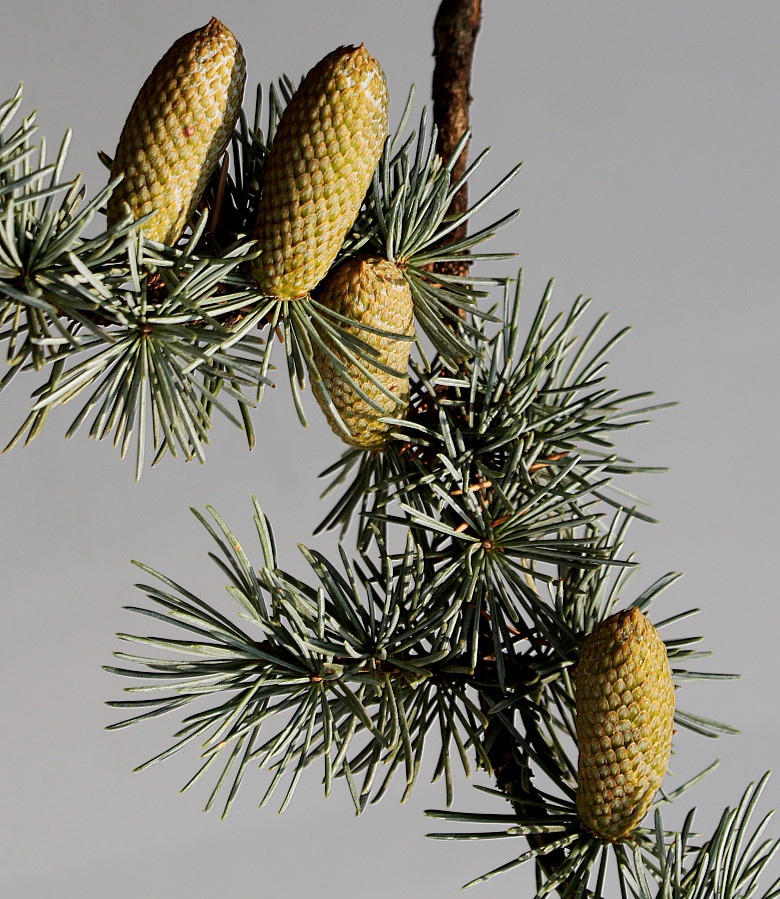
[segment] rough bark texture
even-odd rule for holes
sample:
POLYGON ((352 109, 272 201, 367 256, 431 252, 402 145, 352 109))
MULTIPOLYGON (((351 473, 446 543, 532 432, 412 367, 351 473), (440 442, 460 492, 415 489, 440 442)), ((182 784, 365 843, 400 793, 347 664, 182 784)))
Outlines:
MULTIPOLYGON (((471 75, 475 44, 481 22, 481 0, 442 0, 434 24, 434 51, 435 61, 432 90, 434 120, 438 129, 437 152, 445 159, 449 158, 469 126, 469 109, 472 98, 470 93, 471 75)), ((455 196, 450 208, 450 214, 460 214, 468 207, 468 192, 465 184, 455 196)), ((441 263, 437 269, 443 273, 462 275, 468 274, 468 262, 441 263)), ((461 155, 452 172, 453 181, 459 179, 467 167, 468 145, 461 155)), ((466 235, 467 226, 463 225, 447 236, 447 243, 459 240, 466 235)))

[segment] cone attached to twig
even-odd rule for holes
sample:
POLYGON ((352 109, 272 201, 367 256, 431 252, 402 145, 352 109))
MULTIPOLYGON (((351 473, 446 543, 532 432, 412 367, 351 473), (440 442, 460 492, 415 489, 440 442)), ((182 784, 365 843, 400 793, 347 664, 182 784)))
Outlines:
POLYGON ((231 32, 215 17, 208 24, 179 38, 157 64, 136 97, 122 131, 111 170, 112 178, 120 174, 125 177, 114 190, 107 205, 107 224, 113 225, 124 217, 129 209, 135 219, 154 211, 154 215, 143 227, 147 238, 170 245, 177 240, 200 200, 206 186, 229 142, 239 116, 246 75, 245 60, 241 46, 231 32))
POLYGON ((322 280, 335 258, 348 231, 356 219, 378 161, 387 132, 387 88, 381 68, 362 46, 338 48, 318 63, 303 80, 280 119, 268 159, 258 211, 256 234, 260 255, 253 265, 253 275, 260 289, 269 296, 292 300, 307 293, 322 280))
POLYGON ((655 628, 636 607, 611 616, 599 624, 586 639, 574 674, 577 742, 579 747, 577 809, 584 828, 602 840, 616 842, 628 838, 647 812, 666 770, 670 754, 674 712, 674 688, 665 645, 655 628))
POLYGON ((412 342, 368 332, 357 324, 407 337, 414 334, 414 309, 411 291, 400 269, 394 264, 378 257, 353 257, 342 263, 330 273, 317 293, 316 299, 327 308, 356 322, 356 326, 348 326, 343 329, 377 351, 377 363, 404 374, 402 378, 382 370, 370 362, 361 360, 366 369, 391 395, 384 392, 354 363, 346 359, 324 334, 323 341, 329 352, 339 358, 349 376, 381 409, 375 409, 355 390, 323 348, 315 345, 314 360, 326 391, 349 433, 345 433, 327 403, 321 386, 314 380, 313 390, 333 430, 347 443, 358 448, 375 450, 384 448, 388 443, 393 426, 378 420, 383 417, 403 418, 409 405, 409 380, 406 374, 412 342))

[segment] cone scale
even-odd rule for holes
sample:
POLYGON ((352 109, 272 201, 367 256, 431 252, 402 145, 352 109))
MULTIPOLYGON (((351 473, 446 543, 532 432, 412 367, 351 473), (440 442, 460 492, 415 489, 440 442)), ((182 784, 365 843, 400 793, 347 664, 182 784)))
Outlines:
POLYGON ((387 88, 381 68, 362 46, 338 48, 318 63, 303 80, 280 119, 266 167, 257 218, 256 234, 260 255, 253 265, 253 278, 265 295, 289 300, 305 295, 325 277, 357 215, 378 162, 387 132, 387 88))
POLYGON ((669 761, 674 713, 674 688, 665 645, 654 627, 638 609, 631 608, 611 616, 599 624, 586 639, 574 675, 577 739, 579 751, 576 805, 581 822, 587 831, 604 841, 617 842, 628 838, 645 815, 660 785, 669 761))
MULTIPOLYGON (((317 301, 328 308, 361 324, 380 330, 407 336, 414 334, 414 307, 410 289, 400 269, 394 264, 378 257, 353 257, 342 263, 328 275, 315 296, 317 301)), ((373 450, 383 449, 389 443, 392 426, 378 420, 384 417, 403 418, 409 405, 409 376, 398 377, 382 371, 368 361, 363 361, 370 374, 395 396, 395 400, 381 391, 354 365, 343 359, 348 374, 382 410, 377 411, 361 397, 342 375, 321 347, 315 347, 314 358, 324 386, 350 435, 345 434, 326 403, 320 386, 314 380, 313 391, 333 431, 348 444, 359 448, 373 450)), ((377 360, 386 366, 402 373, 407 371, 412 342, 382 336, 351 326, 344 329, 378 351, 377 360)), ((326 336, 322 336, 327 347, 338 356, 338 351, 326 336)))
POLYGON ((107 205, 108 226, 118 223, 130 211, 135 219, 153 211, 153 216, 143 227, 145 237, 170 245, 176 241, 199 203, 206 186, 229 142, 239 116, 246 74, 243 51, 233 34, 214 17, 206 25, 179 38, 156 65, 135 99, 120 136, 110 176, 123 175, 123 179, 114 190, 107 205))

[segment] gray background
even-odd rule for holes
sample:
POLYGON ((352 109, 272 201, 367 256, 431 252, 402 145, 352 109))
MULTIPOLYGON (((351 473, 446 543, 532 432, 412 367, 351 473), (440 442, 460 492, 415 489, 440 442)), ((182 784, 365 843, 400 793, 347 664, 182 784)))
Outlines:
MULTIPOLYGON (((495 244, 518 252, 531 302, 554 274, 558 309, 581 293, 594 296, 594 314, 611 310, 613 331, 629 323, 636 327, 612 355, 611 384, 626 391, 650 388, 682 405, 622 439, 623 453, 672 470, 631 484, 650 499, 661 525, 635 525, 629 541, 645 566, 633 582, 638 589, 670 569, 688 573, 657 607, 660 614, 700 606, 704 612, 682 631, 705 633, 711 669, 743 672, 743 681, 684 688, 681 706, 728 720, 745 732, 715 744, 684 731, 678 736, 670 786, 720 755, 721 771, 680 803, 699 805, 702 829, 753 779, 775 763, 778 750, 775 559, 777 536, 777 248, 780 238, 777 168, 780 6, 774 2, 488 2, 475 67, 473 119, 476 149, 492 144, 492 159, 476 181, 483 190, 521 158, 525 171, 493 207, 497 215, 519 204, 524 214, 495 244)), ((302 540, 327 549, 333 541, 309 539, 310 527, 323 513, 316 474, 342 451, 311 403, 311 430, 299 428, 282 386, 255 415, 259 447, 249 455, 239 432, 217 421, 207 466, 167 461, 134 485, 131 466, 106 445, 61 437, 73 413, 56 415, 35 443, 0 457, 3 586, 0 895, 11 897, 211 897, 215 892, 283 897, 449 897, 468 879, 522 851, 522 841, 456 845, 423 840, 431 825, 419 812, 443 802, 439 789, 422 783, 406 807, 387 801, 355 819, 342 793, 324 802, 316 773, 306 777, 288 813, 254 809, 265 779, 249 777, 226 824, 200 812, 205 791, 176 795, 194 768, 194 759, 175 759, 142 775, 130 769, 162 747, 174 720, 111 734, 102 729, 116 717, 102 702, 120 696, 121 681, 101 671, 119 645, 113 633, 147 627, 120 607, 140 600, 129 558, 139 558, 218 598, 223 585, 204 556, 209 545, 187 508, 215 504, 248 546, 253 545, 249 493, 257 493, 275 525, 283 563, 302 572, 294 546, 302 540)), ((411 79, 427 97, 435 0, 245 2, 10 2, 3 0, 0 93, 6 97, 24 80, 27 112, 35 106, 52 147, 73 126, 71 171, 82 170, 92 190, 105 183, 95 150, 113 151, 125 114, 148 71, 176 37, 217 15, 236 33, 248 56, 250 86, 285 72, 297 77, 338 44, 363 41, 385 68, 396 117, 411 79)), ((22 420, 35 379, 20 377, 0 402, 0 437, 4 443, 22 420)), ((530 872, 498 878, 474 893, 488 898, 531 895, 530 872)), ((455 808, 495 807, 459 782, 455 808)), ((780 781, 774 779, 762 808, 778 802, 780 781)))

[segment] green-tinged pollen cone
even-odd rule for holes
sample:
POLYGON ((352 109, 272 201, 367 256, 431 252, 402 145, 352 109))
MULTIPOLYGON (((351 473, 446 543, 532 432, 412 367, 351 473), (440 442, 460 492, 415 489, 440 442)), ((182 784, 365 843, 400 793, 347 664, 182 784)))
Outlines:
POLYGON ((617 842, 629 837, 646 813, 660 785, 669 761, 674 714, 674 688, 665 645, 655 628, 637 608, 631 608, 611 616, 599 624, 585 640, 574 674, 577 741, 579 747, 577 809, 584 828, 603 841, 617 842))
POLYGON ((107 223, 112 226, 126 215, 128 207, 135 220, 152 211, 155 215, 143 226, 145 238, 171 245, 177 240, 200 200, 207 183, 229 142, 239 116, 246 74, 243 51, 233 34, 215 17, 208 24, 179 38, 156 65, 137 96, 121 133, 111 171, 112 178, 120 174, 125 177, 114 190, 107 205, 107 223))
POLYGON ((253 265, 253 275, 260 289, 269 296, 290 300, 306 294, 324 278, 357 216, 381 153, 387 131, 387 87, 381 68, 362 46, 338 48, 318 63, 303 80, 282 115, 270 150, 258 211, 256 233, 260 255, 253 265))
MULTIPOLYGON (((382 410, 378 411, 363 399, 339 372, 333 362, 319 346, 315 346, 314 359, 326 390, 350 434, 346 435, 328 407, 317 382, 313 382, 314 393, 332 428, 347 443, 358 448, 375 450, 384 448, 389 441, 392 426, 378 420, 383 417, 403 418, 409 405, 409 376, 399 377, 381 371, 369 361, 363 362, 371 375, 398 399, 389 398, 353 364, 344 359, 328 338, 324 337, 324 342, 333 353, 341 358, 349 375, 382 410)), ((414 334, 414 309, 411 291, 400 269, 393 263, 377 257, 353 257, 342 263, 330 273, 321 286, 316 298, 324 306, 363 325, 405 336, 414 334)), ((385 337, 351 326, 344 329, 376 350, 378 362, 399 372, 406 372, 412 345, 411 341, 385 337)))

